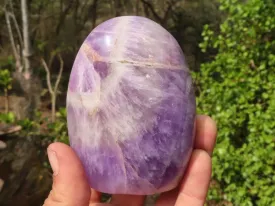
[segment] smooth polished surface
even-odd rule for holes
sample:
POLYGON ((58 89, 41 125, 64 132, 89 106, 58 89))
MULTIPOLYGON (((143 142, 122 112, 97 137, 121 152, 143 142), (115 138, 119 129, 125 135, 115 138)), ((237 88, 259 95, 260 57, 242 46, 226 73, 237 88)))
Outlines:
POLYGON ((166 191, 175 188, 183 174, 192 150, 195 112, 195 98, 191 78, 180 47, 172 35, 158 24, 146 18, 125 16, 111 19, 101 24, 90 33, 79 50, 71 73, 67 97, 68 127, 71 145, 81 159, 87 174, 91 187, 101 192, 116 194, 152 194, 166 191))

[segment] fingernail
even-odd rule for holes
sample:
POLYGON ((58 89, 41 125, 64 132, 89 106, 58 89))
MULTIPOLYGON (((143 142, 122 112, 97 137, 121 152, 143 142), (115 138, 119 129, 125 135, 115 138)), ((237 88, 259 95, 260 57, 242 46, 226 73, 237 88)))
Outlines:
POLYGON ((56 152, 53 151, 48 149, 47 151, 50 164, 53 171, 53 175, 56 176, 58 175, 59 170, 59 166, 57 157, 56 152))

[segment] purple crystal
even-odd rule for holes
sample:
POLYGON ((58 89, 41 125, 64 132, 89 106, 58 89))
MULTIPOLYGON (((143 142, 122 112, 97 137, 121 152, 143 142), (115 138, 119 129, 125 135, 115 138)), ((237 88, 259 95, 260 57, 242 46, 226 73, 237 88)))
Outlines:
POLYGON ((191 154, 193 142, 193 135, 195 112, 195 98, 190 74, 185 62, 181 48, 171 34, 158 24, 144 17, 125 16, 111 19, 101 24, 92 31, 86 39, 77 54, 71 74, 67 96, 68 126, 71 147, 76 151, 84 166, 91 187, 102 192, 114 194, 130 194, 147 195, 167 191, 176 187, 183 174, 191 154))

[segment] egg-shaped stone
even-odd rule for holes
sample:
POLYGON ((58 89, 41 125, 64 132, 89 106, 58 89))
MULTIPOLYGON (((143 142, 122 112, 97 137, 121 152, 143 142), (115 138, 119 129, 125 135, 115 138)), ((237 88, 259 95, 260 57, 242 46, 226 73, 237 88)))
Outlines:
POLYGON ((131 16, 124 16, 107 20, 95 28, 87 37, 80 48, 75 60, 71 73, 67 95, 67 116, 70 144, 80 159, 85 169, 91 187, 101 192, 113 194, 126 194, 147 195, 167 191, 176 187, 183 175, 192 151, 194 136, 194 126, 196 105, 191 76, 182 51, 179 45, 172 35, 161 26, 153 21, 143 17, 131 16))

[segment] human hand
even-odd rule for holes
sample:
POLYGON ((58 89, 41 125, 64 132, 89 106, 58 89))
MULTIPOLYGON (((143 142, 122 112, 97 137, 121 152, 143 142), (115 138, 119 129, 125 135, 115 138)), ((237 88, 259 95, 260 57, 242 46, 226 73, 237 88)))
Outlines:
MULTIPOLYGON (((53 184, 52 189, 48 197, 45 201, 44 206, 109 206, 113 205, 120 206, 139 206, 143 205, 146 196, 128 195, 113 195, 110 203, 100 203, 100 193, 90 188, 82 165, 79 159, 73 150, 67 145, 60 143, 53 143, 48 148, 48 155, 53 171, 53 184)), ((161 194, 156 203, 156 206, 203 206, 206 198, 211 177, 211 155, 214 148, 217 130, 215 123, 209 116, 199 115, 196 118, 196 135, 193 152, 186 171, 182 181, 177 188, 171 191, 161 194)))

